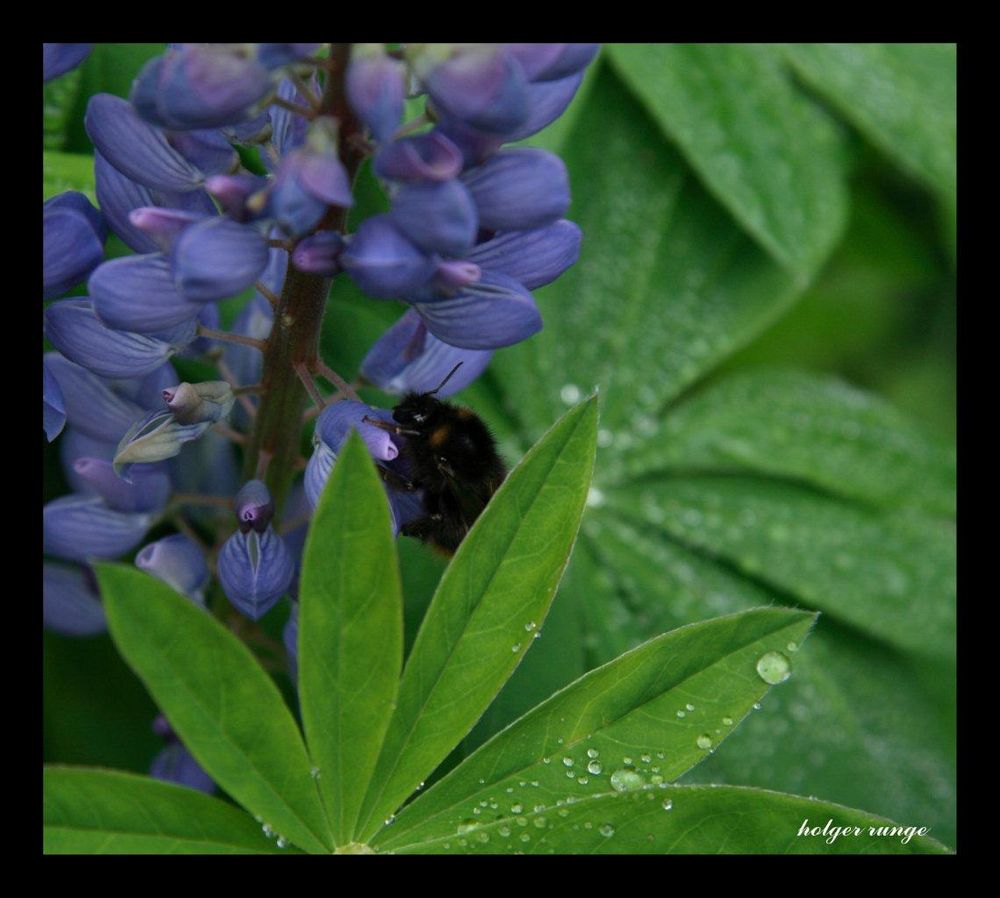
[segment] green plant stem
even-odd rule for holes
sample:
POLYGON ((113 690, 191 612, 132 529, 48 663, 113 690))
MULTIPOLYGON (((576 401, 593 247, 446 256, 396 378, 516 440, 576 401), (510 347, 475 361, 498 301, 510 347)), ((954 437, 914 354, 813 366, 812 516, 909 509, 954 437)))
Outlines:
MULTIPOLYGON (((257 476, 265 459, 264 478, 277 508, 281 509, 295 471, 295 463, 299 456, 302 412, 306 393, 296 367, 311 373, 319 370, 319 337, 330 280, 289 267, 264 351, 262 379, 263 395, 245 453, 244 476, 249 479, 257 476)), ((350 55, 350 44, 333 44, 319 114, 334 116, 339 122, 339 154, 352 183, 363 157, 353 137, 360 133, 360 127, 347 102, 344 85, 344 76, 350 55)), ((347 209, 332 207, 318 228, 343 232, 346 226, 347 209)))

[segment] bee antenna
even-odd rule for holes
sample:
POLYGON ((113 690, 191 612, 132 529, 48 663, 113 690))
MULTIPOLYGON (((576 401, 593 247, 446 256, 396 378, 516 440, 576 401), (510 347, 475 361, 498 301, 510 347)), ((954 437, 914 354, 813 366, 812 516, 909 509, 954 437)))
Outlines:
POLYGON ((455 365, 441 383, 433 390, 428 392, 426 395, 433 395, 440 391, 448 382, 461 366, 464 363, 460 361, 455 365))

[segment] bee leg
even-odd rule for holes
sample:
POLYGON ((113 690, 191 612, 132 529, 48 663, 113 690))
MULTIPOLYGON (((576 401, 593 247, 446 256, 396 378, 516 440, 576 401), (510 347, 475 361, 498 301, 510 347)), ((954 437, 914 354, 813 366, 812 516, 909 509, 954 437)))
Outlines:
POLYGON ((426 541, 427 538, 438 531, 442 517, 440 514, 434 514, 413 520, 403 525, 400 530, 401 534, 417 538, 426 541))
POLYGON ((408 479, 395 472, 383 467, 380 464, 377 469, 382 479, 390 488, 405 492, 413 492, 418 489, 417 485, 408 479))
POLYGON ((394 424, 367 416, 362 417, 363 422, 387 432, 399 435, 418 436, 422 435, 420 431, 404 428, 397 424, 394 424))

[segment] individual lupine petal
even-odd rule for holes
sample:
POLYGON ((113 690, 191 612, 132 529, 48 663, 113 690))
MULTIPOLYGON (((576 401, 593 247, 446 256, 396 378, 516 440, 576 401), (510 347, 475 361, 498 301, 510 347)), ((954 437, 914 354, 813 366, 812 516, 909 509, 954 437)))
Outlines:
POLYGON ((169 251, 177 237, 187 228, 193 224, 208 217, 200 212, 177 209, 146 206, 134 209, 128 213, 130 223, 150 237, 163 252, 169 251))
POLYGON ((166 134, 168 142, 186 159, 200 171, 208 175, 228 174, 238 170, 240 163, 239 155, 219 130, 210 129, 187 131, 174 131, 166 134))
POLYGON ((352 429, 357 430, 375 460, 390 461, 396 458, 399 453, 394 436, 381 429, 363 421, 364 417, 380 419, 389 422, 393 421, 390 411, 369 406, 364 403, 351 400, 343 400, 327 406, 317 419, 315 431, 319 438, 336 454, 352 429))
POLYGON ((141 334, 154 334, 195 320, 201 308, 200 304, 186 300, 178 291, 167 260, 161 253, 120 257, 110 260, 96 269, 88 281, 88 289, 95 313, 103 324, 110 328, 141 334))
POLYGON ((78 474, 75 467, 75 462, 83 458, 92 458, 111 462, 116 448, 116 442, 110 442, 94 439, 71 425, 65 431, 59 445, 61 467, 70 489, 75 493, 93 493, 92 485, 78 474))
POLYGON ((339 258, 344 246, 344 241, 340 233, 333 231, 321 231, 298 242, 291 256, 291 262, 298 270, 327 277, 331 277, 340 272, 339 258))
POLYGON ((519 60, 531 82, 543 82, 561 79, 578 73, 592 61, 601 45, 596 43, 516 43, 507 45, 508 51, 519 60))
POLYGON ((82 457, 75 460, 73 464, 76 475, 89 487, 88 492, 92 491, 101 497, 108 507, 116 511, 131 512, 149 512, 160 511, 165 506, 171 491, 170 479, 162 466, 144 465, 135 466, 130 472, 130 480, 125 480, 117 476, 111 463, 100 458, 82 457))
POLYGON ((135 333, 108 328, 97 317, 88 298, 62 300, 45 308, 45 332, 54 346, 67 358, 102 376, 114 378, 138 377, 152 372, 195 337, 195 322, 172 343, 135 333))
POLYGON ((457 256, 464 255, 471 247, 475 239, 479 224, 476 205, 469 191, 457 179, 448 181, 407 184, 393 198, 390 219, 409 240, 425 252, 457 256))
POLYGON ((115 511, 107 506, 100 496, 71 494, 48 502, 43 509, 44 553, 61 558, 83 562, 89 559, 111 559, 119 557, 140 543, 155 518, 149 513, 115 511))
POLYGON ((206 129, 241 123, 258 114, 256 107, 272 90, 272 81, 268 69, 257 60, 254 46, 245 44, 189 44, 178 50, 168 51, 163 57, 150 61, 140 72, 133 87, 132 98, 143 115, 158 124, 174 130, 206 129))
POLYGON ((154 189, 182 192, 198 189, 205 176, 169 144, 161 131, 140 119, 131 105, 124 99, 108 94, 97 94, 90 98, 84 122, 87 133, 100 153, 120 172, 137 183, 154 189))
POLYGON ((560 220, 544 228, 499 234, 487 241, 476 246, 469 255, 467 261, 476 263, 481 269, 506 275, 519 282, 530 290, 550 283, 576 262, 579 256, 582 232, 576 224, 567 220, 560 220))
POLYGON ((273 68, 288 65, 311 56, 321 45, 320 43, 259 43, 257 47, 257 57, 260 63, 268 68, 273 68))
POLYGON ((225 418, 233 406, 235 400, 231 385, 224 381, 208 381, 191 384, 186 382, 163 391, 163 398, 174 417, 181 424, 215 423, 225 418))
POLYGON ((120 172, 96 150, 94 157, 95 186, 96 194, 103 213, 115 234, 136 252, 143 253, 157 252, 160 248, 154 240, 131 223, 128 213, 140 207, 173 207, 182 210, 210 215, 217 214, 214 204, 206 192, 201 190, 173 194, 155 191, 133 181, 120 172))
POLYGON ((176 421, 171 411, 167 410, 153 410, 134 424, 120 440, 113 461, 115 471, 121 476, 128 476, 127 469, 134 464, 145 464, 162 461, 177 456, 183 443, 200 438, 211 425, 208 421, 195 424, 185 425, 176 421))
POLYGON ((194 541, 182 534, 174 534, 146 545, 135 557, 135 566, 156 577, 201 606, 205 604, 204 591, 210 576, 204 553, 194 541))
POLYGON ((357 118, 369 128, 377 141, 388 141, 399 126, 404 111, 406 87, 406 66, 400 61, 389 57, 384 50, 384 45, 359 43, 353 45, 346 75, 346 91, 348 100, 357 118))
POLYGON ((245 534, 251 530, 262 533, 266 530, 274 516, 275 508, 274 502, 265 484, 259 480, 251 480, 246 483, 235 496, 233 503, 240 531, 245 534))
POLYGON ((388 215, 377 215, 364 220, 341 255, 341 264, 362 291, 372 297, 386 299, 402 297, 419 290, 430 280, 435 270, 435 260, 412 244, 392 222, 388 215))
POLYGON ((521 64, 500 45, 479 44, 467 45, 429 44, 415 50, 412 56, 415 70, 431 98, 434 107, 458 118, 472 127, 486 132, 503 134, 521 124, 528 115, 528 82, 521 64))
POLYGON ((438 114, 438 128, 461 152, 465 166, 472 166, 480 164, 494 154, 502 145, 507 138, 502 135, 488 134, 473 128, 456 117, 446 114, 438 114))
POLYGON ((294 574, 294 560, 281 537, 269 526, 261 535, 252 529, 245 533, 237 530, 225 543, 218 556, 217 569, 220 582, 225 593, 234 607, 253 620, 257 620, 274 606, 290 585, 294 574))
POLYGON ((193 224, 179 235, 173 245, 170 256, 170 263, 177 289, 187 299, 193 302, 215 301, 235 295, 251 285, 264 270, 269 261, 269 248, 266 240, 255 228, 237 223, 223 217, 217 217, 193 224))
MULTIPOLYGON (((308 233, 320 222, 328 210, 328 204, 303 186, 297 175, 301 157, 294 157, 295 152, 285 157, 267 193, 259 196, 263 197, 266 204, 264 214, 273 219, 284 234, 294 238, 308 233)), ((256 196, 249 199, 248 208, 253 212, 256 196)))
MULTIPOLYGON (((48 358, 43 358, 43 427, 48 441, 51 442, 61 433, 66 421, 65 404, 60 386, 57 378, 50 368, 50 362, 48 358)), ((55 352, 49 355, 56 356, 55 352)))
POLYGON ((43 298, 47 299, 64 293, 83 280, 103 259, 103 239, 93 226, 93 220, 84 213, 67 204, 55 204, 54 200, 43 205, 43 298))
POLYGON ((403 182, 422 181, 445 181, 459 175, 463 165, 462 151, 439 129, 435 129, 427 133, 406 137, 387 143, 379 150, 374 159, 374 170, 379 177, 403 182))
POLYGON ((261 214, 248 208, 247 202, 251 196, 261 193, 268 185, 267 179, 260 176, 244 173, 224 175, 214 175, 206 179, 206 191, 218 200, 224 213, 235 221, 245 222, 253 219, 261 214))
POLYGON ((584 77, 584 73, 580 72, 558 80, 537 82, 528 85, 529 113, 525 121, 505 135, 504 139, 511 142, 521 140, 538 132, 558 118, 565 110, 575 95, 584 77))
POLYGON ((43 209, 70 209, 79 213, 86 217, 99 240, 103 243, 108 235, 108 223, 101 211, 93 205, 88 197, 81 192, 70 190, 54 196, 43 204, 43 209))
POLYGON ((387 487, 386 492, 388 497, 394 536, 398 536, 403 527, 410 522, 426 515, 426 510, 423 505, 423 491, 409 491, 395 490, 387 487))
POLYGON ((481 350, 494 349, 520 342, 540 330, 542 326, 541 316, 530 293, 519 283, 507 276, 485 271, 481 279, 457 296, 435 302, 420 303, 414 307, 422 317, 428 330, 440 340, 456 347, 481 350))
POLYGON ((93 43, 43 43, 43 81, 46 82, 65 73, 79 65, 89 54, 93 46, 93 43))
POLYGON ((381 389, 394 394, 412 392, 423 393, 436 389, 460 361, 461 366, 438 392, 439 398, 444 398, 462 389, 478 377, 487 366, 493 354, 492 350, 475 350, 461 349, 445 344, 427 332, 426 327, 417 312, 411 308, 388 330, 376 341, 363 360, 360 371, 367 380, 381 389))
POLYGON ((297 668, 298 606, 297 602, 292 602, 290 614, 283 629, 282 638, 286 651, 289 675, 294 683, 297 679, 297 668))
POLYGON ((85 570, 77 567, 45 562, 43 566, 43 619, 45 627, 67 636, 92 636, 105 632, 107 628, 103 609, 91 578, 85 570))
POLYGON ((210 794, 215 793, 215 783, 201 767, 191 753, 179 742, 173 742, 164 747, 154 758, 149 769, 150 776, 156 779, 210 794))
MULTIPOLYGON (((277 166, 277 161, 299 147, 304 143, 308 129, 308 122, 306 118, 283 106, 273 105, 267 110, 272 129, 271 141, 275 152, 273 156, 267 153, 262 154, 263 161, 269 169, 274 170, 277 166)), ((296 84, 289 79, 283 79, 277 88, 277 97, 288 102, 302 106, 308 106, 306 99, 301 95, 296 84)), ((317 93, 318 84, 314 75, 310 80, 310 87, 317 93)))
POLYGON ((543 227, 561 218, 569 207, 570 195, 568 176, 565 165, 559 157, 542 149, 525 147, 503 150, 481 165, 468 171, 462 176, 462 180, 475 202, 481 228, 496 231, 521 230, 543 227))
POLYGON ((438 264, 436 270, 435 283, 448 292, 453 292, 464 288, 478 281, 481 277, 481 268, 476 264, 466 260, 448 259, 441 259, 438 264))
POLYGON ((314 439, 314 449, 307 464, 303 482, 307 498, 313 509, 317 506, 325 484, 333 468, 337 456, 323 441, 314 439))

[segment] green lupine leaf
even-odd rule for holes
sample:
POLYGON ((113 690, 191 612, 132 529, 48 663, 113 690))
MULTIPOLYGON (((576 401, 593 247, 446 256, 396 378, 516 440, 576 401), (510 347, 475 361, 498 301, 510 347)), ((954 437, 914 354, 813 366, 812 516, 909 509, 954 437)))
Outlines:
POLYGON ((598 62, 593 87, 562 149, 571 177, 573 204, 568 217, 579 224, 585 234, 580 261, 555 282, 535 294, 546 325, 540 334, 498 354, 491 366, 503 383, 506 410, 530 440, 563 408, 600 385, 602 416, 601 446, 607 446, 598 476, 610 475, 616 452, 633 439, 635 418, 659 414, 665 404, 786 310, 797 293, 796 279, 769 256, 706 191, 683 157, 666 143, 655 124, 607 65, 598 62))
POLYGON ((597 421, 597 404, 595 396, 564 415, 514 469, 466 536, 440 582, 406 665, 396 706, 365 804, 361 836, 367 840, 449 753, 485 710, 520 661, 543 622, 574 543, 592 472, 597 421))
POLYGON ((526 811, 538 806, 552 809, 605 792, 669 783, 708 756, 751 710, 772 685, 791 675, 791 658, 815 622, 814 614, 790 609, 759 609, 684 627, 654 639, 583 676, 504 730, 401 812, 395 824, 375 838, 378 848, 394 850, 408 844, 455 836, 462 829, 501 819, 514 828, 526 811), (783 669, 781 676, 759 674, 772 661, 783 669))
POLYGON ((273 681, 263 670, 245 644, 202 609, 150 575, 123 565, 99 564, 96 569, 111 634, 124 658, 140 677, 184 743, 208 774, 223 788, 278 835, 311 852, 324 852, 332 846, 327 823, 300 731, 273 681))
POLYGON ((303 725, 337 845, 350 841, 392 711, 402 666, 403 638, 403 608, 396 554, 386 494, 363 441, 353 432, 341 449, 311 523, 304 554, 300 585, 298 679, 303 725))
POLYGON ((723 559, 741 573, 898 647, 951 658, 954 654, 955 626, 955 537, 952 523, 905 513, 878 513, 786 482, 712 475, 700 477, 663 477, 608 492, 607 505, 627 519, 643 522, 689 546, 723 559))
POLYGON ((246 813, 230 804, 192 789, 122 772, 98 769, 49 766, 44 771, 43 850, 51 854, 233 854, 268 853, 280 850, 264 836, 261 826, 246 813))
MULTIPOLYGON (((892 818, 929 824, 944 841, 954 841, 955 775, 955 663, 932 663, 925 657, 900 652, 824 615, 810 638, 807 650, 796 655, 794 678, 763 701, 763 707, 734 732, 724 748, 684 776, 684 781, 759 786, 794 793, 815 793, 892 818)), ((640 643, 649 632, 661 632, 702 620, 706 614, 731 613, 756 606, 787 601, 787 596, 711 557, 683 545, 646 522, 626 520, 618 515, 588 514, 566 580, 571 582, 576 564, 592 555, 598 559, 586 574, 590 588, 586 605, 592 664, 604 662, 640 643)))
POLYGON ((781 370, 753 370, 722 380, 674 410, 627 460, 626 471, 637 477, 655 472, 686 471, 759 474, 796 479, 844 497, 883 506, 913 506, 934 514, 955 515, 956 474, 954 453, 932 440, 887 402, 835 378, 781 370))
POLYGON ((830 103, 870 141, 903 168, 937 192, 946 206, 954 206, 956 193, 957 57, 955 44, 792 44, 783 49, 798 75, 830 103))
POLYGON ((842 232, 847 208, 846 174, 840 136, 834 123, 793 85, 784 70, 780 52, 771 46, 740 44, 628 44, 610 46, 609 55, 631 89, 651 113, 668 138, 675 142, 708 189, 775 259, 805 280, 817 270, 842 232))
POLYGON ((654 787, 628 793, 604 792, 569 805, 533 808, 522 817, 523 825, 488 820, 471 831, 399 847, 398 853, 593 854, 942 854, 951 850, 929 835, 917 835, 919 825, 909 827, 842 805, 759 789, 728 786, 676 786, 660 789, 654 787))

